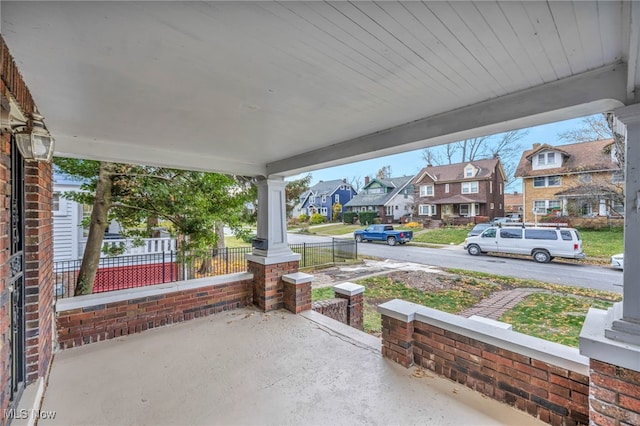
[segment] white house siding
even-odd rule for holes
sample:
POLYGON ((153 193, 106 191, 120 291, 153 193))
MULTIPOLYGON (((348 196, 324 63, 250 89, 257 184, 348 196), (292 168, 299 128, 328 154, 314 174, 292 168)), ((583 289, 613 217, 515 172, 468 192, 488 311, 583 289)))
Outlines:
POLYGON ((405 199, 405 194, 399 193, 394 196, 386 205, 390 205, 394 206, 393 212, 393 216, 394 220, 400 220, 404 215, 412 212, 413 206, 413 195, 408 194, 405 199), (399 208, 394 208, 397 206, 399 208))
POLYGON ((79 204, 73 201, 63 199, 61 194, 67 191, 77 190, 78 186, 58 185, 54 185, 53 190, 54 194, 60 194, 59 203, 59 210, 53 212, 53 233, 54 261, 71 260, 80 258, 79 248, 79 244, 80 217, 81 213, 79 204))

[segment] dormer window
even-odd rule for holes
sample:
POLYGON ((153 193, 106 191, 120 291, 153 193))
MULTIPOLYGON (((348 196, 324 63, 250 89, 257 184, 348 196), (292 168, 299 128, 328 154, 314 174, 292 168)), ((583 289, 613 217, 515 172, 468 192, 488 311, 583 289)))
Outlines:
POLYGON ((533 170, 546 169, 553 168, 561 166, 562 159, 560 153, 556 152, 551 152, 547 151, 545 152, 539 153, 534 157, 532 162, 533 170))
POLYGON ((464 177, 467 178, 474 177, 476 173, 476 169, 475 167, 471 165, 467 165, 464 170, 464 177))

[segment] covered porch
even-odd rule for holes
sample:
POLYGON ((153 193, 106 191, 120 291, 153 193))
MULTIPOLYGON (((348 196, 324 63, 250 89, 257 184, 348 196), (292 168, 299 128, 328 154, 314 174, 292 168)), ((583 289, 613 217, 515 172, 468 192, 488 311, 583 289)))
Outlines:
MULTIPOLYGON (((297 275, 300 257, 288 247, 285 218, 285 178, 297 173, 602 112, 615 112, 618 132, 626 137, 625 249, 624 301, 609 312, 591 311, 583 333, 581 353, 591 359, 589 422, 600 425, 640 418, 638 405, 626 397, 640 394, 640 261, 640 208, 640 96, 640 5, 636 2, 283 2, 2 2, 1 76, 2 164, 12 171, 0 174, 5 194, 3 226, 10 230, 2 245, 3 276, 1 306, 3 409, 16 406, 26 385, 43 388, 51 370, 44 409, 59 410, 66 422, 91 423, 89 410, 103 422, 144 423, 153 415, 143 405, 151 402, 163 416, 170 407, 205 407, 216 413, 215 397, 228 402, 239 423, 301 423, 328 420, 332 407, 341 415, 332 420, 379 423, 478 423, 478 417, 493 422, 506 406, 487 412, 477 407, 495 403, 477 395, 454 406, 441 390, 415 387, 410 370, 401 370, 368 349, 282 310, 305 312, 310 304, 309 286, 299 293, 297 275), (60 352, 52 332, 62 323, 52 302, 51 205, 51 165, 25 159, 15 149, 15 120, 28 118, 27 132, 40 112, 46 116, 46 127, 56 139, 56 155, 116 162, 127 162, 253 176, 258 186, 258 231, 245 273, 235 277, 236 294, 226 294, 226 283, 208 283, 206 292, 191 284, 161 292, 169 316, 195 322, 151 331, 144 313, 156 300, 117 300, 108 315, 122 316, 120 309, 131 310, 132 323, 119 326, 120 334, 146 333, 118 338, 113 329, 96 331, 97 344, 92 336, 69 336, 82 347, 60 352), (229 319, 217 303, 255 304, 262 313, 242 319, 229 319), (103 363, 112 374, 91 376, 66 389, 67 371, 82 368, 99 375, 104 352, 112 355, 103 363), (415 417, 395 420, 382 411, 391 401, 414 412, 415 417), (313 364, 316 357, 346 374, 350 383, 313 364), (376 402, 389 390, 381 407, 358 398, 369 387, 376 402), (220 331, 237 327, 242 343, 220 331), (350 373, 363 366, 376 377, 350 373), (131 417, 123 410, 115 415, 117 402, 132 410, 131 417), (273 400, 287 402, 283 410, 268 403, 273 400), (196 321, 212 328, 193 332, 196 321), (312 400, 326 402, 321 413, 312 400), (172 353, 170 358, 153 359, 162 352, 172 353), (85 386, 91 386, 96 395, 84 394, 85 386), (200 312, 211 317, 194 321, 200 312), (222 372, 212 354, 226 367, 222 372)), ((477 364, 496 358, 505 348, 470 340, 453 320, 414 307, 388 328, 389 357, 410 366, 414 361, 413 341, 421 341, 419 356, 427 368, 455 374, 466 365, 457 345, 466 345, 477 364), (414 317, 427 324, 414 331, 414 317), (445 336, 422 338, 419 331, 445 336)), ((508 384, 501 392, 509 403, 535 414, 540 407, 562 414, 571 403, 553 401, 548 388, 533 401, 530 391, 508 384)), ((81 333, 97 310, 84 305, 68 315, 67 333, 81 333)), ((547 422, 572 424, 573 419, 557 416, 547 422)), ((187 412, 195 423, 206 419, 187 412)), ((462 385, 454 395, 471 392, 462 385)), ((503 421, 522 424, 518 416, 503 421)), ((497 372, 515 377, 517 371, 497 372)))
POLYGON ((536 425, 542 422, 512 407, 487 398, 459 384, 422 369, 407 369, 381 356, 381 340, 312 311, 297 316, 285 311, 265 313, 255 309, 241 309, 166 327, 64 351, 56 355, 41 410, 45 413, 56 411, 55 419, 45 421, 52 425, 174 424, 230 424, 246 425, 269 424, 289 425, 300 424, 417 424, 536 425))

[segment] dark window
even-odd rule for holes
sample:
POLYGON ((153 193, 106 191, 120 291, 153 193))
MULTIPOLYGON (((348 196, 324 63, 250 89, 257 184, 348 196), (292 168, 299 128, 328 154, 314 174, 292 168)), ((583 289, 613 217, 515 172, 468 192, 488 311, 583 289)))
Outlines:
POLYGON ((525 239, 548 240, 558 240, 557 234, 555 230, 541 229, 525 229, 525 239))
POLYGON ((384 229, 385 231, 389 231, 393 230, 393 227, 391 226, 385 226, 384 229))
POLYGON ((489 238, 495 238, 496 236, 496 231, 494 228, 490 228, 485 231, 484 232, 482 235, 483 239, 484 237, 489 238))
POLYGON ((570 241, 573 239, 570 231, 566 230, 561 230, 560 233, 563 240, 570 241))
POLYGON ((522 237, 522 229, 518 229, 516 228, 514 229, 501 229, 500 232, 500 237, 502 238, 521 239, 522 237))

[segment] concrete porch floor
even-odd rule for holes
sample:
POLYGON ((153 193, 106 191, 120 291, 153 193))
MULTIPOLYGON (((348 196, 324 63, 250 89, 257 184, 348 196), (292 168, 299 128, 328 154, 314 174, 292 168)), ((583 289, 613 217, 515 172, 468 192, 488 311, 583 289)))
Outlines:
POLYGON ((241 309, 61 352, 55 355, 42 409, 56 411, 55 420, 40 420, 40 425, 82 425, 171 424, 308 425, 367 424, 394 425, 424 424, 433 425, 488 425, 501 424, 524 425, 544 424, 529 415, 485 397, 463 386, 423 370, 406 369, 380 356, 380 340, 313 312, 295 315, 282 310, 267 314, 251 309, 241 309))

